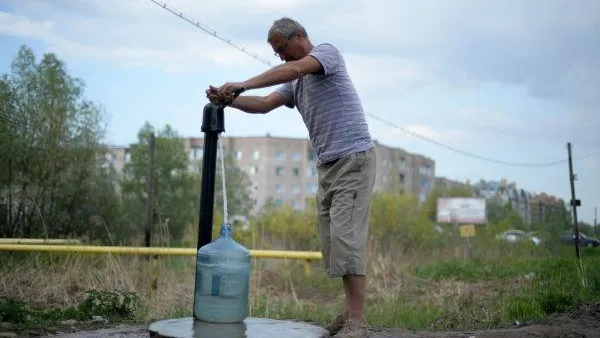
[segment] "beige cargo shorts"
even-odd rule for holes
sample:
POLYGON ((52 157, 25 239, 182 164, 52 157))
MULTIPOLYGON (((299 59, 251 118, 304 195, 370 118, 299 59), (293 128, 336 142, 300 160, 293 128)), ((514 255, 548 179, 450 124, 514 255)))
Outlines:
POLYGON ((376 155, 374 147, 369 150, 358 152, 336 160, 317 166, 319 183, 317 197, 318 222, 321 248, 325 269, 329 277, 341 277, 345 275, 366 275, 366 252, 368 237, 368 230, 370 203, 376 176, 376 155))

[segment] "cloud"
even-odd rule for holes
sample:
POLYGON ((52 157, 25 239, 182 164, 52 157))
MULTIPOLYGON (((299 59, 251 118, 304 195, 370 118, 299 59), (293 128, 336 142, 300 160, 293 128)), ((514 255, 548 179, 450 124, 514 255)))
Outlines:
MULTIPOLYGON (((453 2, 399 0, 395 1, 374 0, 366 6, 364 1, 350 0, 342 7, 336 7, 336 16, 322 9, 335 4, 332 0, 280 1, 270 0, 203 2, 192 0, 167 0, 168 4, 209 28, 217 31, 262 58, 278 63, 266 41, 266 33, 273 19, 290 14, 304 24, 314 42, 332 42, 342 50, 350 73, 363 101, 366 111, 407 126, 426 126, 430 129, 414 129, 454 145, 492 135, 527 138, 559 142, 568 139, 576 143, 600 142, 597 131, 600 126, 594 102, 600 99, 596 92, 600 85, 600 65, 596 61, 600 48, 600 2, 535 0, 524 2, 509 0, 510 6, 500 2, 468 0, 453 2), (525 111, 517 115, 508 108, 489 108, 476 102, 464 102, 464 108, 434 105, 435 97, 422 95, 432 102, 404 102, 413 94, 435 87, 449 91, 472 90, 488 82, 523 86, 530 95, 547 99, 566 99, 578 105, 566 107, 563 114, 549 114, 543 111, 525 111)), ((149 1, 96 0, 82 1, 71 0, 55 1, 30 0, 10 2, 11 13, 0 13, 0 34, 36 39, 45 43, 48 49, 69 60, 111 63, 121 68, 144 67, 197 76, 216 70, 239 77, 266 69, 265 65, 183 21, 149 1)))
POLYGON ((597 153, 596 156, 592 156, 584 158, 583 160, 583 164, 586 169, 600 169, 600 159, 598 159, 599 155, 597 153))
POLYGON ((437 129, 427 125, 411 123, 403 126, 389 126, 376 122, 372 123, 370 121, 370 129, 374 135, 379 135, 379 141, 394 146, 405 147, 406 144, 417 140, 423 141, 428 143, 432 142, 442 143, 453 146, 461 146, 467 144, 472 139, 473 135, 466 130, 447 128, 444 129, 440 128, 437 129))
MULTIPOLYGON (((0 32, 9 35, 40 40, 48 44, 48 49, 65 57, 94 62, 94 61, 111 62, 124 68, 139 67, 159 67, 168 71, 191 72, 214 68, 215 65, 239 69, 260 63, 231 46, 207 34, 200 34, 191 24, 185 27, 172 15, 170 21, 154 19, 152 13, 145 19, 133 13, 138 10, 155 13, 161 11, 157 6, 141 9, 130 4, 122 7, 122 11, 132 11, 130 20, 121 20, 124 14, 111 12, 112 7, 96 2, 99 12, 92 15, 90 5, 76 4, 72 2, 51 3, 39 1, 34 1, 19 7, 26 15, 3 13, 0 17, 0 32), (41 13, 56 13, 51 15, 41 13), (45 19, 46 15, 52 19, 45 19)), ((247 50, 259 57, 272 59, 272 52, 263 41, 246 41, 242 44, 247 50)))
POLYGON ((367 48, 375 52, 392 53, 402 58, 417 58, 431 69, 449 69, 450 73, 436 72, 447 78, 459 74, 472 81, 493 82, 524 86, 532 96, 548 99, 558 99, 587 104, 600 102, 600 96, 595 93, 600 84, 600 65, 596 60, 600 50, 600 1, 548 1, 544 0, 496 2, 490 1, 464 1, 456 2, 422 1, 418 2, 399 0, 394 2, 379 0, 373 0, 368 7, 357 1, 350 1, 340 13, 326 23, 319 26, 319 31, 358 49, 367 48), (327 32, 345 32, 339 35, 327 32))
POLYGON ((54 21, 45 20, 36 22, 31 20, 26 17, 18 15, 14 15, 10 13, 0 12, 0 34, 9 35, 25 38, 36 38, 47 39, 54 25, 54 21))
POLYGON ((344 57, 348 71, 355 85, 360 91, 366 95, 373 93, 383 96, 395 93, 411 91, 429 85, 439 79, 439 74, 418 59, 411 59, 383 54, 370 54, 350 52, 344 54, 344 57))
MULTIPOLYGON (((387 90, 397 92, 416 89, 433 84, 468 86, 476 82, 495 82, 525 87, 530 95, 546 99, 558 99, 588 105, 600 103, 600 96, 596 92, 600 85, 600 64, 596 61, 600 50, 600 2, 580 0, 568 1, 544 0, 496 2, 468 0, 454 2, 394 0, 373 0, 367 5, 364 1, 349 0, 332 15, 324 9, 337 3, 330 0, 272 0, 201 2, 193 0, 170 0, 167 4, 224 35, 261 57, 276 62, 266 41, 266 33, 273 19, 291 14, 306 26, 313 40, 334 42, 343 49, 358 86, 366 90, 387 90)), ((195 71, 216 66, 236 68, 249 67, 264 68, 261 64, 220 41, 202 32, 148 1, 92 0, 84 2, 72 0, 56 1, 28 0, 9 3, 16 15, 0 15, 0 26, 5 34, 38 38, 48 43, 52 49, 63 54, 88 60, 107 61, 129 66, 157 66, 174 71, 195 71)))
POLYGON ((459 110, 455 116, 459 119, 461 123, 469 123, 467 124, 483 127, 495 126, 510 127, 515 127, 521 125, 520 121, 515 117, 500 111, 495 111, 484 108, 466 108, 459 110))

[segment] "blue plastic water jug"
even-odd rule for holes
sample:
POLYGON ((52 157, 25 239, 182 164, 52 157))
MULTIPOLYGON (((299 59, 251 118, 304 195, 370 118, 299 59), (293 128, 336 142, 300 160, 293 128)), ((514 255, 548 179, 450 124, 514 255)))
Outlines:
POLYGON ((241 323, 248 317, 249 308, 248 299, 250 270, 251 272, 251 260, 250 251, 231 238, 231 224, 222 224, 220 232, 220 238, 198 249, 196 270, 195 317, 200 320, 216 323, 241 323))

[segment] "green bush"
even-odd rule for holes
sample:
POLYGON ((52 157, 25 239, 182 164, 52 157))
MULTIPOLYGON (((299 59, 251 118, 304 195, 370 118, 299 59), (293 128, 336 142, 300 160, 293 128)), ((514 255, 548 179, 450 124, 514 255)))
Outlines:
POLYGON ((87 297, 79 306, 79 310, 89 316, 101 316, 110 319, 116 318, 131 319, 135 317, 135 313, 139 305, 139 298, 134 292, 126 292, 117 290, 113 291, 102 291, 92 290, 87 292, 87 297))
POLYGON ((20 301, 9 299, 0 299, 0 322, 6 322, 20 324, 28 323, 51 322, 70 320, 79 320, 77 321, 90 320, 94 316, 99 316, 109 320, 133 319, 135 317, 139 302, 139 298, 135 293, 118 291, 99 291, 93 290, 87 292, 87 297, 80 305, 64 308, 44 308, 28 305, 20 301))

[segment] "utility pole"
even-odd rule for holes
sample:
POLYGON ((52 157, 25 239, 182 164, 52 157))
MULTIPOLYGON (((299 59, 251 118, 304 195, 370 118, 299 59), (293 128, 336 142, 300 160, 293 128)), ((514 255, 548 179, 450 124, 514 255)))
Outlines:
POLYGON ((598 206, 594 207, 594 230, 597 235, 600 231, 600 229, 598 229, 597 218, 597 207, 598 206))
POLYGON ((574 244, 575 245, 576 255, 577 258, 580 258, 579 235, 578 223, 577 216, 577 207, 581 205, 581 201, 576 199, 574 183, 575 179, 576 181, 576 176, 573 172, 572 157, 572 151, 571 142, 567 143, 568 152, 569 174, 571 193, 571 204, 573 215, 574 244))
POLYGON ((147 195, 148 199, 147 210, 147 222, 145 232, 145 243, 146 247, 151 247, 151 236, 153 225, 154 204, 153 183, 153 165, 155 153, 155 136, 153 131, 150 135, 149 150, 149 162, 148 166, 147 187, 147 195))

